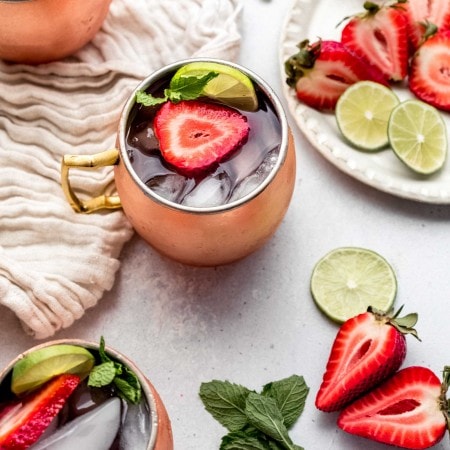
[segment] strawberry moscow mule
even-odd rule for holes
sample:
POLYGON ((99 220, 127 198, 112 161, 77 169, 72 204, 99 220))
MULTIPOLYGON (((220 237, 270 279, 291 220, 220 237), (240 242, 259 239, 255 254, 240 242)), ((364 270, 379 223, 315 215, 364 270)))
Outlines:
POLYGON ((280 123, 267 97, 242 72, 219 63, 195 62, 183 66, 174 73, 170 73, 144 91, 137 92, 137 101, 132 111, 127 140, 127 151, 134 170, 145 184, 155 193, 168 200, 185 206, 198 208, 215 207, 238 200, 251 192, 266 178, 277 162, 281 138, 280 123))
POLYGON ((75 341, 57 341, 53 344, 38 346, 21 355, 4 371, 0 387, 0 449, 5 450, 20 450, 24 449, 43 450, 61 449, 106 450, 167 450, 172 448, 170 428, 167 417, 161 413, 163 407, 155 400, 156 394, 148 392, 149 384, 139 371, 120 355, 110 349, 106 350, 103 337, 99 346, 79 344, 75 341), (155 436, 166 432, 166 436, 155 436), (163 417, 168 423, 161 422, 163 417))

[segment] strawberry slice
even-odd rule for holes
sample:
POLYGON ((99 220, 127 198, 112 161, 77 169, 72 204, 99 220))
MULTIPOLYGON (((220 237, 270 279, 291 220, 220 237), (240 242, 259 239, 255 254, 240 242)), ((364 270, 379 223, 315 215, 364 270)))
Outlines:
POLYGON ((450 2, 447 0, 409 0, 405 5, 408 21, 409 38, 413 50, 415 50, 423 43, 426 38, 431 24, 439 30, 445 30, 450 28, 450 2))
POLYGON ((338 426, 343 430, 349 433, 387 444, 408 449, 426 449, 438 443, 443 437, 447 429, 446 416, 448 407, 445 395, 447 383, 442 384, 436 375, 430 370, 423 367, 414 366, 400 370, 391 378, 374 390, 357 400, 341 412, 338 418, 338 426))
POLYGON ((373 65, 379 69, 387 79, 395 81, 403 80, 407 76, 408 68, 409 49, 408 42, 408 20, 403 6, 404 0, 400 0, 392 5, 378 5, 369 1, 364 2, 365 12, 351 17, 343 29, 341 36, 341 42, 369 64, 373 65))
POLYGON ((317 394, 315 403, 317 408, 325 412, 337 411, 365 392, 381 382, 398 370, 404 360, 406 353, 406 343, 405 334, 410 333, 417 337, 416 332, 413 327, 417 320, 417 314, 410 314, 402 318, 398 317, 401 309, 392 317, 387 314, 369 307, 367 312, 358 315, 348 320, 340 327, 332 347, 321 385, 317 394))
POLYGON ((311 44, 307 39, 298 44, 300 51, 292 56, 285 62, 286 81, 289 86, 295 88, 298 99, 304 103, 316 109, 323 110, 334 110, 337 101, 342 93, 351 85, 362 80, 370 80, 384 84, 388 83, 378 70, 369 66, 339 42, 327 40, 320 40, 311 44))
POLYGON ((21 450, 27 448, 37 441, 64 405, 67 399, 81 381, 77 375, 63 374, 54 378, 37 390, 18 400, 2 406, 0 412, 0 450, 21 450))
POLYGON ((166 102, 155 115, 154 126, 155 134, 159 141, 161 153, 166 162, 174 166, 183 173, 192 174, 209 169, 216 164, 224 159, 239 148, 246 142, 250 130, 246 117, 236 110, 225 106, 199 101, 183 101, 176 103, 166 102))
POLYGON ((422 44, 414 55, 411 61, 409 80, 409 88, 418 98, 442 110, 450 111, 450 30, 438 32, 438 33, 430 37, 422 44))

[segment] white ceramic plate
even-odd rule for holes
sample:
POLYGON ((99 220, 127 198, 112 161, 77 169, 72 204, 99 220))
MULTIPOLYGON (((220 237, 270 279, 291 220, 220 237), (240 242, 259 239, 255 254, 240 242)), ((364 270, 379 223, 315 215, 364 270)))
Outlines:
MULTIPOLYGON (((450 204, 450 164, 448 160, 442 170, 432 176, 424 177, 417 175, 409 169, 398 159, 390 148, 374 153, 367 153, 354 149, 345 142, 339 132, 333 114, 321 113, 300 103, 296 98, 294 90, 288 87, 286 83, 282 83, 284 95, 290 111, 299 127, 313 146, 328 160, 342 171, 368 185, 396 196, 433 204, 450 204)), ((284 61, 298 50, 297 44, 308 37, 312 43, 319 38, 339 40, 341 29, 338 24, 346 17, 362 11, 363 0, 294 0, 282 30, 280 58, 281 77, 285 80, 284 61)), ((401 100, 412 97, 407 88, 394 88, 401 100)), ((443 113, 449 135, 450 137, 450 114, 443 113)))

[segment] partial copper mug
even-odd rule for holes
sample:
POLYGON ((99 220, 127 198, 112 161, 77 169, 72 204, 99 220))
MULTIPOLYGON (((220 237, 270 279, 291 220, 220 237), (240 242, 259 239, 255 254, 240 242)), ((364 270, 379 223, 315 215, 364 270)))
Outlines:
POLYGON ((137 233, 155 249, 170 258, 186 264, 200 266, 212 266, 230 263, 245 257, 263 246, 275 232, 284 217, 290 203, 295 184, 296 164, 294 143, 282 105, 272 89, 258 75, 239 65, 221 60, 200 58, 180 61, 157 70, 139 84, 130 96, 120 117, 116 149, 89 156, 65 155, 62 165, 62 185, 67 198, 75 211, 87 213, 106 208, 122 208, 137 233), (266 96, 272 105, 280 124, 281 138, 277 161, 266 179, 249 194, 240 199, 227 204, 211 207, 189 207, 172 202, 156 194, 139 177, 133 168, 127 153, 126 141, 131 111, 135 103, 136 92, 146 89, 161 78, 173 73, 182 66, 193 61, 214 61, 236 68, 246 74, 266 96), (84 201, 80 200, 70 185, 69 170, 73 168, 106 166, 114 165, 115 184, 119 196, 102 196, 84 201))
MULTIPOLYGON (((125 365, 135 373, 141 385, 144 397, 147 403, 151 426, 149 439, 145 450, 173 450, 173 438, 170 420, 166 409, 162 401, 160 396, 153 385, 140 369, 127 357, 120 352, 110 347, 106 346, 105 351, 111 358, 125 365)), ((7 380, 13 368, 17 362, 29 354, 35 351, 49 346, 58 345, 73 345, 83 347, 89 350, 98 351, 99 345, 95 343, 79 339, 62 339, 51 341, 32 347, 12 360, 7 366, 0 371, 0 386, 7 380)), ((4 390, 0 388, 0 393, 4 390)))

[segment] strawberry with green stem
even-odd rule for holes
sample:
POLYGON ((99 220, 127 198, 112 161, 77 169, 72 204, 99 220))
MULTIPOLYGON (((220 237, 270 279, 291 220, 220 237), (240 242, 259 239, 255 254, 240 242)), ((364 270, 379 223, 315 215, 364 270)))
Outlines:
POLYGON ((401 307, 394 316, 369 307, 367 312, 358 315, 348 320, 340 327, 332 347, 321 385, 317 394, 315 403, 317 408, 326 412, 330 412, 339 410, 396 372, 403 362, 406 354, 406 333, 418 337, 414 327, 417 321, 417 314, 413 313, 400 318, 401 307))
POLYGON ((408 34, 411 47, 414 51, 425 41, 427 37, 439 30, 442 31, 450 28, 450 2, 447 0, 409 0, 405 4, 405 8, 408 21, 408 34))
POLYGON ((438 443, 444 436, 449 426, 449 403, 446 395, 450 381, 450 367, 444 367, 443 382, 428 368, 417 366, 412 366, 399 371, 388 380, 374 390, 360 398, 343 410, 338 417, 338 426, 346 432, 383 443, 403 448, 418 450, 428 448, 438 443))
POLYGON ((410 65, 409 84, 409 89, 421 100, 441 110, 450 111, 450 30, 438 32, 438 33, 428 38, 419 48, 412 57, 410 65))
POLYGON ((369 1, 364 2, 364 12, 349 18, 341 33, 341 42, 361 58, 368 64, 374 66, 383 73, 386 78, 393 81, 401 81, 407 76, 409 55, 408 34, 408 23, 404 7, 405 0, 399 0, 394 3, 387 3, 379 4, 369 1))
POLYGON ((378 70, 365 63, 358 57, 339 42, 328 40, 319 40, 313 43, 308 40, 304 40, 298 44, 299 52, 291 56, 285 63, 285 71, 287 75, 286 83, 295 89, 297 98, 307 105, 319 110, 333 110, 341 94, 351 85, 362 80, 369 80, 381 83, 387 84, 386 80, 378 70))

